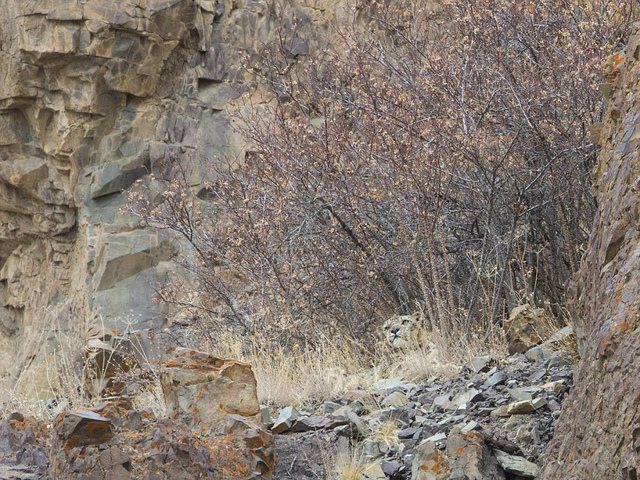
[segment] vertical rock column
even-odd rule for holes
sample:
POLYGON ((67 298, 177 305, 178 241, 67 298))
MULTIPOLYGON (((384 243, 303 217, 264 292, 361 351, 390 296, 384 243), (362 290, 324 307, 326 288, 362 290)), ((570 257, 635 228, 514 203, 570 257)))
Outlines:
POLYGON ((595 193, 599 206, 589 243, 579 271, 574 278, 575 290, 574 302, 576 329, 583 355, 574 389, 563 412, 548 451, 546 466, 541 477, 546 480, 563 479, 636 479, 640 476, 640 127, 640 35, 636 34, 623 51, 608 60, 607 83, 602 86, 602 91, 609 104, 604 122, 593 128, 594 140, 602 147, 595 173, 595 193))

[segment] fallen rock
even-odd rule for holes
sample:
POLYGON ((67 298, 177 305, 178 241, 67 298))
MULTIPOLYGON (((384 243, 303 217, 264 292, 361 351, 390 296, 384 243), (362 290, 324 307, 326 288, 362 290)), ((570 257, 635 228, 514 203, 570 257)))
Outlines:
POLYGON ((184 349, 177 349, 173 358, 165 363, 165 369, 160 377, 166 400, 168 413, 198 433, 206 435, 211 432, 228 437, 234 448, 239 449, 244 463, 249 465, 250 471, 262 475, 268 474, 274 466, 273 437, 262 421, 262 416, 257 397, 256 380, 250 366, 240 362, 222 359, 200 352, 184 349))
POLYGON ((499 450, 494 450, 493 452, 500 466, 507 472, 515 474, 525 478, 534 478, 538 475, 539 469, 537 465, 521 457, 508 454, 499 450))
POLYGON ((289 430, 293 425, 296 420, 300 417, 300 413, 296 409, 292 407, 286 407, 281 410, 271 430, 273 433, 278 434, 283 433, 289 430))
POLYGON ((434 442, 427 442, 416 449, 417 454, 413 461, 412 470, 412 480, 444 480, 454 478, 480 480, 504 480, 505 476, 498 466, 496 458, 491 454, 491 450, 487 447, 481 434, 474 432, 468 432, 464 433, 457 427, 452 430, 447 439, 445 454, 437 449, 434 442))
POLYGON ((483 397, 480 391, 473 387, 467 386, 456 393, 448 405, 445 407, 450 410, 454 410, 458 409, 462 407, 466 408, 469 404, 483 397))
POLYGON ((323 416, 306 416, 297 419, 293 425, 290 430, 293 432, 303 432, 319 430, 323 429, 328 426, 333 424, 332 423, 331 419, 323 416))
POLYGON ((260 407, 258 402, 255 377, 249 365, 237 361, 218 358, 204 353, 186 349, 176 349, 173 358, 164 363, 164 370, 161 375, 161 382, 166 401, 167 411, 171 417, 181 419, 186 425, 202 432, 206 432, 216 428, 226 415, 233 414, 250 418, 258 425, 262 425, 260 407))
POLYGON ((504 323, 503 328, 505 332, 508 345, 509 354, 523 353, 535 346, 540 344, 545 340, 544 335, 545 330, 548 329, 544 310, 539 308, 535 308, 528 304, 525 304, 514 308, 511 312, 509 317, 504 323))
POLYGON ((490 415, 504 417, 512 415, 527 414, 531 414, 535 413, 536 409, 531 400, 526 400, 522 401, 519 401, 504 405, 494 410, 490 415))
POLYGON ((93 410, 83 409, 73 411, 65 412, 59 415, 54 423, 54 430, 55 432, 53 444, 54 449, 71 449, 77 447, 106 444, 113 438, 113 431, 110 419, 102 416, 93 410))

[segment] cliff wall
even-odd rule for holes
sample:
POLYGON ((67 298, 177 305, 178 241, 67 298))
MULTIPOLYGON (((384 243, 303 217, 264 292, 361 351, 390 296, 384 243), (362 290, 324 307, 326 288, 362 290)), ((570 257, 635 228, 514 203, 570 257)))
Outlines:
POLYGON ((630 40, 625 50, 607 60, 607 83, 601 87, 608 104, 607 113, 602 123, 593 128, 594 141, 601 145, 600 159, 594 174, 594 190, 599 206, 589 243, 579 271, 574 278, 574 302, 576 327, 583 356, 576 378, 576 386, 563 413, 548 452, 547 465, 541 479, 636 479, 640 474, 640 157, 640 35, 636 34, 630 40))
MULTIPOLYGON (((134 218, 120 214, 128 199, 121 193, 148 172, 160 172, 178 158, 191 158, 196 163, 225 155, 242 156, 242 146, 226 108, 240 105, 249 94, 254 104, 270 100, 261 97, 241 66, 243 55, 252 54, 275 37, 279 29, 296 26, 310 38, 341 11, 340 3, 329 0, 304 0, 277 5, 287 11, 287 24, 277 23, 269 10, 271 2, 254 0, 82 0, 4 1, 0 16, 0 158, 0 385, 15 393, 45 397, 50 395, 52 353, 63 348, 80 348, 92 325, 121 330, 161 329, 166 322, 166 313, 152 298, 154 287, 177 269, 171 258, 177 246, 172 236, 141 229, 134 218)), ((203 180, 205 172, 195 170, 194 185, 203 180)))

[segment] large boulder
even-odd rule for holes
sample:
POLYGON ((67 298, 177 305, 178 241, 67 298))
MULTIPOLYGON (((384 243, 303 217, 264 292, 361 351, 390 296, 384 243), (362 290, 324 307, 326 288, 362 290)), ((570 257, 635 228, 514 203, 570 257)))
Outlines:
POLYGON ((206 434, 211 432, 229 436, 244 444, 252 469, 264 475, 268 474, 274 466, 273 437, 264 425, 257 396, 256 380, 250 365, 241 362, 214 357, 205 353, 186 349, 177 349, 172 358, 165 363, 161 381, 169 416, 180 420, 194 431, 206 434))
POLYGON ((51 475, 55 478, 78 480, 90 478, 103 480, 154 479, 163 480, 205 478, 224 480, 242 480, 259 477, 261 473, 253 472, 245 452, 245 446, 230 437, 198 434, 178 420, 157 419, 148 412, 135 411, 124 401, 106 403, 95 408, 66 412, 59 415, 54 422, 51 443, 51 475))
POLYGON ((465 478, 471 480, 502 480, 506 478, 504 473, 498 466, 498 462, 485 442, 482 435, 474 431, 464 432, 457 426, 451 432, 447 438, 445 451, 440 451, 434 441, 428 441, 418 447, 412 466, 412 480, 444 480, 452 478, 465 478))
POLYGON ((508 345, 509 354, 522 353, 535 346, 543 342, 546 338, 546 334, 550 329, 544 310, 540 308, 535 308, 528 304, 526 304, 513 308, 509 317, 504 323, 503 327, 508 345))
POLYGON ((262 422, 256 392, 256 380, 249 365, 185 349, 176 351, 172 359, 165 363, 162 375, 162 385, 167 401, 166 409, 170 419, 157 419, 148 411, 136 411, 125 397, 96 407, 63 412, 54 420, 51 444, 51 473, 56 478, 81 479, 85 478, 108 479, 151 478, 155 479, 206 478, 233 480, 268 477, 274 466, 273 437, 262 422))

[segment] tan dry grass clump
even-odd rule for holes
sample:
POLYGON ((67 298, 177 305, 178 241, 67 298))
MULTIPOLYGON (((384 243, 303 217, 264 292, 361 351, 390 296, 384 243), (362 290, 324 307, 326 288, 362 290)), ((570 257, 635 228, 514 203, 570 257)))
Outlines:
POLYGON ((443 327, 437 330, 429 331, 423 326, 416 327, 422 330, 414 336, 420 340, 411 342, 404 348, 398 349, 380 348, 376 356, 378 360, 375 367, 378 377, 401 377, 408 381, 415 382, 429 381, 438 378, 451 378, 457 376, 461 367, 473 357, 488 354, 497 358, 504 356, 506 352, 506 343, 503 332, 497 328, 492 329, 488 332, 474 331, 467 335, 462 334, 456 323, 454 318, 443 327))
POLYGON ((368 436, 367 439, 372 441, 384 443, 389 449, 394 450, 400 446, 401 442, 398 436, 399 426, 395 420, 389 420, 380 423, 374 426, 371 432, 368 436))
POLYGON ((289 348, 261 338, 254 338, 249 340, 228 334, 224 339, 219 339, 207 349, 213 355, 237 359, 251 364, 258 383, 258 396, 261 403, 270 407, 301 406, 318 404, 335 397, 350 389, 363 387, 376 381, 362 371, 370 370, 366 359, 351 345, 346 341, 340 344, 326 340, 318 345, 304 349, 297 347, 289 348))
POLYGON ((259 400, 264 405, 275 408, 290 406, 312 406, 336 398, 353 389, 367 389, 374 383, 382 378, 401 377, 410 382, 428 381, 437 378, 451 378, 458 374, 463 356, 458 351, 464 351, 467 357, 480 352, 485 353, 478 344, 471 347, 467 344, 453 348, 451 342, 446 343, 436 335, 426 333, 418 338, 432 340, 421 342, 412 342, 407 348, 391 350, 381 343, 367 355, 357 348, 346 339, 333 341, 326 340, 314 346, 303 349, 299 347, 288 348, 264 338, 247 339, 229 334, 199 347, 216 356, 236 359, 249 363, 252 367, 257 379, 259 400))
POLYGON ((372 462, 365 457, 359 448, 351 446, 347 446, 343 448, 334 447, 329 451, 323 452, 324 465, 327 476, 327 480, 361 480, 367 468, 371 466, 372 462))

